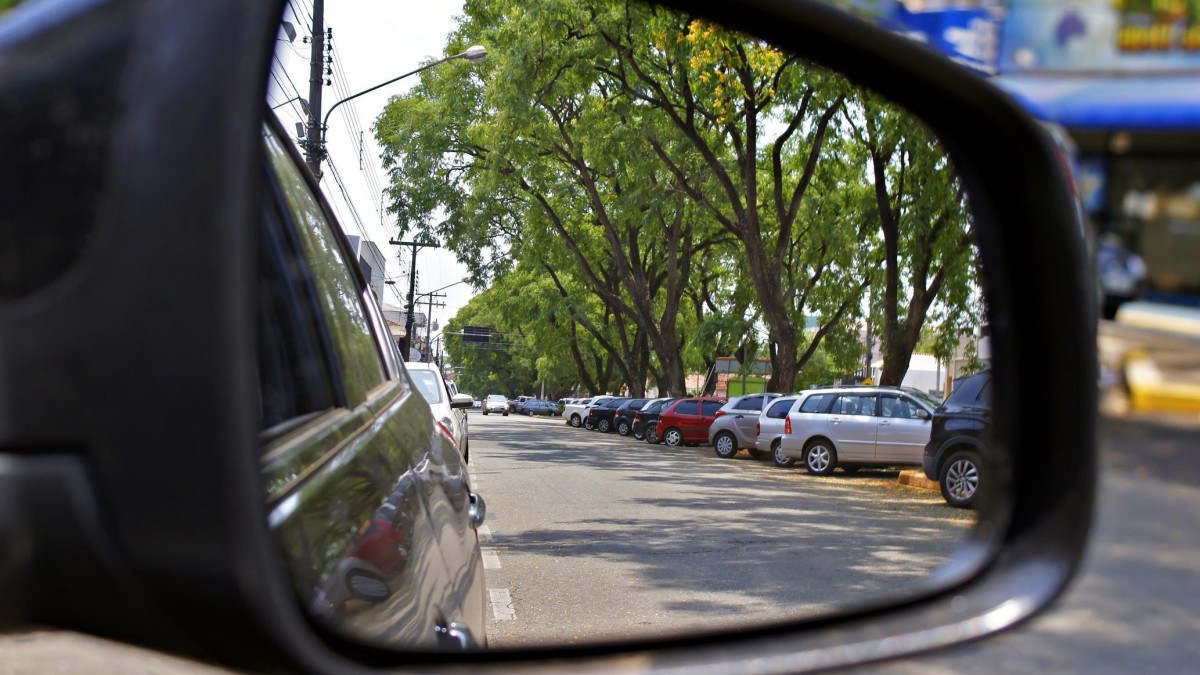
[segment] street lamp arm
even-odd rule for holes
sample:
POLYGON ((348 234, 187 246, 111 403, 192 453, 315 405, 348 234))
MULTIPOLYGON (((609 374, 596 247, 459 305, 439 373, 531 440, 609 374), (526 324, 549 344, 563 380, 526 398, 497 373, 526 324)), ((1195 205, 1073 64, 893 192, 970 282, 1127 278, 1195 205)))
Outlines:
POLYGON ((443 58, 391 79, 338 101, 327 110, 321 125, 322 143, 324 143, 329 118, 334 110, 342 104, 410 76, 417 74, 442 63, 457 59, 466 59, 473 63, 479 63, 486 55, 486 50, 482 47, 475 46, 464 52, 443 58))

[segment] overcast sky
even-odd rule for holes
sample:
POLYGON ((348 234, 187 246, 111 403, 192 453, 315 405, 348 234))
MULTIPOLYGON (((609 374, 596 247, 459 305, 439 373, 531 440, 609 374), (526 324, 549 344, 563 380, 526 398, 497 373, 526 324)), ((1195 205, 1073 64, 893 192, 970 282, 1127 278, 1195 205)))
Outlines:
MULTIPOLYGON (((433 59, 444 57, 446 38, 456 25, 455 18, 462 13, 462 0, 325 0, 325 26, 333 30, 335 85, 323 88, 322 117, 336 101, 412 70, 433 59)), ((371 127, 391 96, 401 94, 420 80, 415 75, 342 105, 330 117, 326 140, 329 155, 350 200, 341 192, 328 163, 324 164, 321 185, 347 234, 374 240, 388 260, 386 276, 397 281, 384 296, 387 304, 403 307, 408 286, 407 271, 410 249, 387 244, 397 233, 394 216, 380 213, 380 190, 388 186, 371 127), (361 159, 358 140, 361 130, 363 142, 361 159), (352 217, 350 202, 359 218, 352 217), (396 257, 403 252, 403 265, 396 257)), ((294 23, 298 35, 293 43, 279 42, 273 69, 277 79, 272 80, 268 95, 273 108, 297 94, 309 99, 309 45, 302 40, 311 33, 312 0, 291 0, 283 18, 294 23)), ((418 294, 456 283, 467 276, 467 271, 449 251, 425 248, 417 254, 418 294)), ((446 308, 434 308, 433 317, 442 326, 475 294, 467 283, 444 289, 446 308)), ((286 104, 276 110, 286 129, 294 133, 295 121, 305 121, 298 104, 286 104)))

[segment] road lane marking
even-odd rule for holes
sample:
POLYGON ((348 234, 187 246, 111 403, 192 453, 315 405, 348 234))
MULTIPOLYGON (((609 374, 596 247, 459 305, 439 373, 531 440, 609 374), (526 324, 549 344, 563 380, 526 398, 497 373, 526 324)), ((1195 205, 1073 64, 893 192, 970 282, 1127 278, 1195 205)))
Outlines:
POLYGON ((495 620, 515 620, 515 611, 510 593, 508 589, 489 589, 489 595, 495 620))
POLYGON ((492 549, 484 548, 482 550, 482 556, 484 569, 501 569, 500 561, 496 551, 492 549))
POLYGON ((494 541, 494 537, 490 529, 487 525, 482 525, 477 528, 478 535, 481 541, 490 542, 494 541))

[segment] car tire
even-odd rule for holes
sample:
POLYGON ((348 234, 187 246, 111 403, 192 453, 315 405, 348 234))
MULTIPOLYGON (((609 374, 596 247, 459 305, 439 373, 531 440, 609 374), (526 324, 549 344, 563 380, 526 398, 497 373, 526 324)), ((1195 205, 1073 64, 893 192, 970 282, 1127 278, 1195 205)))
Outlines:
POLYGON ((977 454, 969 450, 958 450, 949 455, 943 463, 939 473, 939 484, 942 496, 949 505, 958 508, 970 508, 974 506, 979 486, 979 459, 977 454))
POLYGON ((504 416, 508 416, 510 412, 506 411, 501 414, 504 416))
POLYGON ((573 427, 578 428, 582 426, 582 421, 581 417, 577 414, 573 414, 568 421, 569 425, 573 427))
POLYGON ((622 436, 628 436, 631 432, 631 428, 629 422, 622 420, 617 423, 616 430, 617 433, 622 436))
POLYGON ((606 419, 600 419, 596 425, 596 430, 602 433, 607 433, 611 428, 611 424, 610 420, 606 419))
POLYGON ((593 422, 590 417, 583 420, 583 428, 584 428, 590 431, 595 430, 595 426, 593 422))
POLYGON ((681 432, 677 428, 671 427, 666 430, 662 435, 662 439, 665 444, 672 447, 678 447, 684 444, 683 437, 681 432))
POLYGON ((772 458, 772 454, 770 451, 766 451, 755 449, 750 449, 748 452, 753 459, 761 461, 764 461, 772 458))
POLYGON ((825 476, 831 474, 837 466, 836 452, 831 443, 824 439, 815 439, 806 444, 804 451, 804 462, 806 470, 811 474, 825 476))
POLYGON ((648 444, 658 444, 660 440, 657 433, 657 424, 652 423, 646 427, 646 430, 644 435, 645 439, 648 444))
POLYGON ((795 458, 783 454, 781 446, 781 441, 777 439, 771 446, 771 457, 774 464, 780 468, 790 468, 794 466, 796 462, 795 458))
POLYGON ((725 459, 731 459, 737 454, 738 450, 736 439, 730 432, 719 432, 713 440, 713 446, 715 454, 719 457, 725 459))
POLYGON ((632 437, 636 440, 640 441, 645 440, 646 434, 644 430, 642 431, 636 431, 632 433, 632 437))
POLYGON ((482 413, 485 416, 489 414, 487 410, 483 410, 482 413))

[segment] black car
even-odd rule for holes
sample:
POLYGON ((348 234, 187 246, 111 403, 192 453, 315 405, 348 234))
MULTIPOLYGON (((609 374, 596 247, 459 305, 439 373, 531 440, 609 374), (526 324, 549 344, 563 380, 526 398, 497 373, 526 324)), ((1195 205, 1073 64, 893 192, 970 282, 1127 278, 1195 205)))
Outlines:
POLYGON ((615 411, 613 417, 613 427, 621 436, 627 436, 631 434, 633 429, 633 416, 638 411, 647 403, 652 399, 637 398, 628 400, 619 406, 615 411))
POLYGON ((657 435, 652 438, 649 436, 657 422, 662 411, 676 399, 672 398, 652 399, 632 416, 632 432, 635 439, 640 440, 644 439, 651 443, 658 443, 657 435))
POLYGON ((969 508, 974 505, 980 484, 980 457, 987 447, 991 413, 990 406, 990 372, 984 371, 957 381, 951 394, 933 413, 930 440, 924 449, 923 462, 924 472, 929 479, 938 481, 943 496, 947 503, 958 508, 969 508))
POLYGON ((631 399, 627 397, 614 397, 593 405, 588 409, 588 413, 584 423, 585 428, 602 432, 607 432, 613 429, 615 413, 620 406, 631 399))

